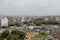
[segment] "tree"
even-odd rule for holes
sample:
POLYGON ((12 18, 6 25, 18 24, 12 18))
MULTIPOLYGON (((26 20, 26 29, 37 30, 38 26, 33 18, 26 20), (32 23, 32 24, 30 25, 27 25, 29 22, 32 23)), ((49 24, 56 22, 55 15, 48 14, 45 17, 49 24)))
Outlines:
POLYGON ((9 36, 10 32, 7 30, 6 30, 2 32, 1 35, 2 38, 7 38, 9 36))
POLYGON ((20 31, 16 29, 17 30, 14 30, 10 33, 13 35, 19 36, 17 37, 20 39, 24 39, 26 35, 26 32, 20 31))
POLYGON ((8 36, 7 40, 19 40, 17 35, 11 35, 9 36, 8 36))
POLYGON ((26 21, 22 24, 28 24, 30 22, 26 22, 26 21))
POLYGON ((59 22, 50 20, 45 23, 49 24, 59 24, 57 23, 59 22))
POLYGON ((39 18, 38 18, 34 20, 34 24, 37 24, 35 25, 39 26, 45 22, 43 19, 39 18))
POLYGON ((16 23, 16 27, 17 25, 18 27, 22 25, 20 23, 16 23))
POLYGON ((26 32, 20 31, 16 29, 17 30, 13 30, 11 33, 7 30, 3 31, 0 36, 0 40, 6 40, 4 39, 9 40, 24 40, 25 36, 26 36, 26 32))
POLYGON ((0 40, 4 40, 5 39, 0 37, 0 40))
POLYGON ((47 39, 50 40, 54 40, 52 39, 47 39))
POLYGON ((45 33, 43 32, 42 32, 38 34, 33 36, 31 40, 45 40, 46 36, 47 37, 45 33))
POLYGON ((13 30, 11 33, 11 34, 18 35, 20 34, 20 31, 16 29, 17 30, 13 30))
POLYGON ((9 25, 7 26, 13 26, 17 23, 13 20, 12 20, 8 22, 9 25))
POLYGON ((24 39, 26 35, 26 32, 20 31, 20 33, 19 38, 24 39))

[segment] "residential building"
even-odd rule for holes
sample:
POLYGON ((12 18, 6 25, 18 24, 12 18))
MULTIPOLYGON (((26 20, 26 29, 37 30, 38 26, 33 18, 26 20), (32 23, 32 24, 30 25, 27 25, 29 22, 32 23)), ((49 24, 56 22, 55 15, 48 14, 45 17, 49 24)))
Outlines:
POLYGON ((54 25, 44 25, 45 29, 44 32, 45 30, 46 34, 51 36, 52 37, 54 38, 52 39, 59 40, 60 40, 60 26, 54 25))
POLYGON ((2 17, 1 20, 1 26, 8 26, 8 21, 7 17, 2 17))
POLYGON ((56 16, 55 19, 56 21, 60 21, 60 17, 58 16, 56 16))

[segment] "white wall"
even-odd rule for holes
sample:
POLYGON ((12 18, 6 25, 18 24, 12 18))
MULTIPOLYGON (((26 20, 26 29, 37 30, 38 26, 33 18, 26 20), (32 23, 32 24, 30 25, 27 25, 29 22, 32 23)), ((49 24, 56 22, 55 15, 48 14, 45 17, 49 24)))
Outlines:
POLYGON ((8 26, 8 19, 6 18, 2 18, 1 21, 1 26, 8 26))

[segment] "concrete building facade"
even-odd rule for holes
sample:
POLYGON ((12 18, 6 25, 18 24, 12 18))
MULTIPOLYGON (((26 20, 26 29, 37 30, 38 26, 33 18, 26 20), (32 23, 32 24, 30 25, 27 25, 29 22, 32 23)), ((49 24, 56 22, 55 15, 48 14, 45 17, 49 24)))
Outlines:
POLYGON ((1 18, 1 26, 8 26, 8 21, 7 17, 3 17, 5 18, 1 18))

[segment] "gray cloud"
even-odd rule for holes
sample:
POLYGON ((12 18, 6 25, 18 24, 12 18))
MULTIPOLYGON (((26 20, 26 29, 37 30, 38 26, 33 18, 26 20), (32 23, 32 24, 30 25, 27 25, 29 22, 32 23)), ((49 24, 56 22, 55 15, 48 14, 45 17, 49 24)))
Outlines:
POLYGON ((27 15, 60 15, 60 0, 0 0, 0 15, 24 15, 22 14, 27 15))

